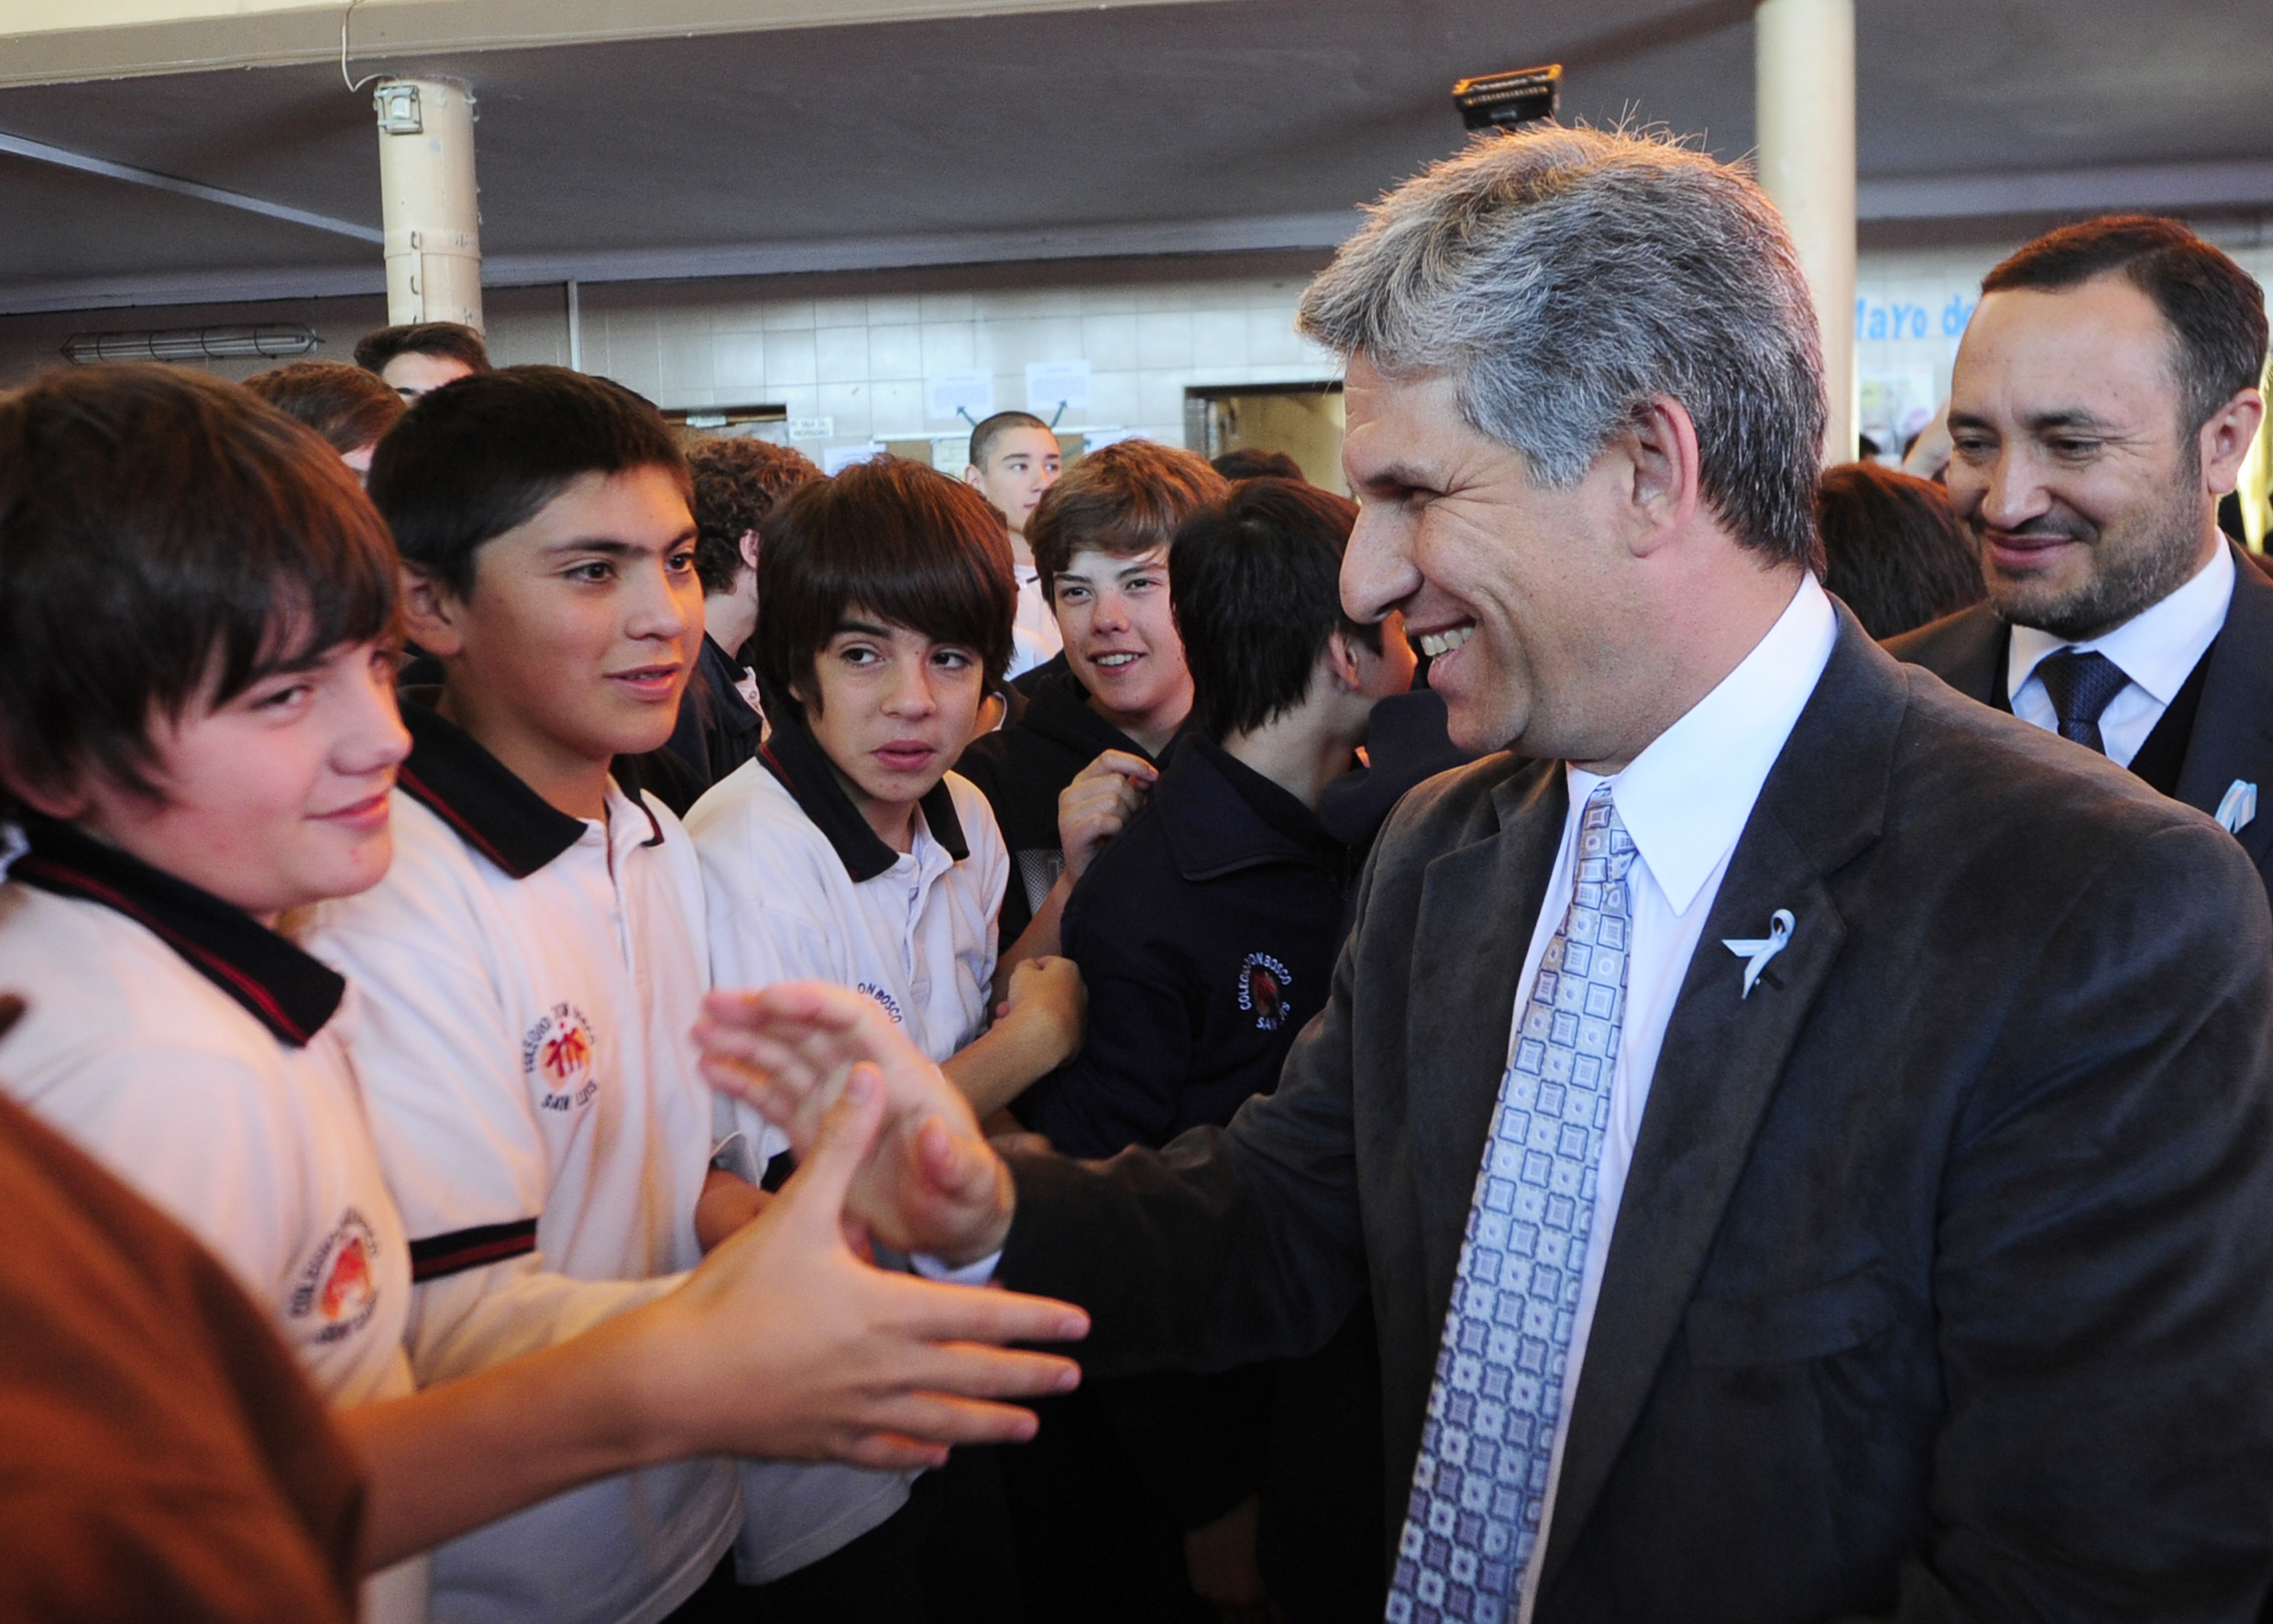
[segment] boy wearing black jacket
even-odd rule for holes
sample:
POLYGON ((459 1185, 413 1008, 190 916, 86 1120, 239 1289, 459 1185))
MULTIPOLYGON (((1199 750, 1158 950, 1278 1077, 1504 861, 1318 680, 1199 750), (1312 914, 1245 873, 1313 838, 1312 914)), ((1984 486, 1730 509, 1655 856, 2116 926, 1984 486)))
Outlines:
POLYGON ((1118 829, 1153 779, 1155 757, 1184 724, 1191 707, 1191 682, 1169 604, 1168 545, 1187 515, 1228 493, 1226 482, 1195 454, 1146 441, 1126 441, 1086 456, 1044 493, 1027 529, 1037 568, 1065 639, 1064 653, 1019 681, 1029 701, 1018 721, 975 740, 955 765, 988 799, 1012 856, 1012 871, 997 924, 1003 974, 1027 956, 1055 953, 1058 915, 1089 856, 1118 829), (1060 795, 1078 783, 1068 825, 1084 831, 1071 852, 1060 844, 1060 795), (1031 922, 1040 928, 1022 942, 1031 922))
MULTIPOLYGON (((1268 477, 1239 484, 1224 504, 1199 511, 1176 534, 1169 563, 1174 614, 1196 690, 1192 724, 1168 752, 1147 803, 1092 861, 1063 910, 1062 950, 1080 966, 1091 993, 1090 1026, 1080 1055, 1027 1095, 1025 1115, 1063 1154, 1104 1158, 1133 1144, 1158 1147, 1190 1126, 1225 1124, 1248 1096, 1271 1092, 1296 1033, 1324 1004, 1338 944, 1351 855, 1317 817, 1320 792, 1350 769, 1377 701, 1408 689, 1415 663, 1398 618, 1362 627, 1345 619, 1337 584, 1342 554, 1357 512, 1353 502, 1301 483, 1268 477)), ((1265 1366, 1213 1376, 1161 1375, 1100 1386, 1097 1401, 1154 1509, 1180 1530, 1191 1587, 1219 1608, 1254 1608, 1265 1599, 1257 1527, 1286 1529, 1301 1552, 1271 1575, 1274 1590, 1311 1586, 1344 1546, 1359 1558, 1323 1603, 1337 1618, 1349 1601, 1378 1617, 1380 1602, 1364 1537, 1379 1518, 1361 1422, 1376 1385, 1301 1363, 1290 1367, 1306 1398, 1295 1427, 1273 1429, 1272 1370, 1265 1366), (1299 1515, 1260 1495, 1282 1434, 1312 1449, 1322 1429, 1334 1432, 1337 1449, 1306 1457, 1299 1515)), ((1322 1616, 1298 1601, 1296 1619, 1322 1616)))

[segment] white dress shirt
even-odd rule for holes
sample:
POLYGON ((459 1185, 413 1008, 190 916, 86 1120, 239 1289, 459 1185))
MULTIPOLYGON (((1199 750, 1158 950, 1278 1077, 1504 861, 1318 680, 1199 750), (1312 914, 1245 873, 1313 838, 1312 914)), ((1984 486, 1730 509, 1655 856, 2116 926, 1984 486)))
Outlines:
POLYGON ((1014 678, 1048 662, 1062 650, 1062 635, 1052 609, 1041 587, 1038 570, 1029 565, 1013 565, 1017 588, 1013 654, 1005 676, 1014 678))
MULTIPOLYGON (((1724 680, 1609 781, 1618 815, 1638 849, 1628 884, 1631 928, 1625 1009, 1598 1178, 1598 1200, 1584 1267, 1536 1554, 1525 1570, 1517 1619, 1529 1624, 1549 1532, 1568 1426, 1622 1192, 1666 1027, 1692 959, 1699 950, 1724 956, 1732 982, 1743 973, 1744 960, 1700 938, 1726 870, 1762 787, 1828 663, 1837 637, 1837 619, 1828 596, 1811 575, 1760 642, 1724 680)), ((1558 858, 1537 918, 1510 1018, 1510 1048, 1543 956, 1570 904, 1583 807, 1604 778, 1566 765, 1570 806, 1558 858)), ((1760 918, 1742 920, 1743 935, 1765 937, 1773 904, 1764 904, 1760 918)))
POLYGON ((2055 733, 2059 720, 2037 668, 2047 656, 2063 649, 2103 653, 2131 679, 2103 710, 2098 722, 2107 758, 2116 765, 2127 767, 2223 627, 2232 600, 2235 566, 2229 548, 2221 543, 2207 564, 2178 589, 2098 639, 2070 642, 2048 631, 2015 624, 2011 631, 2006 684, 2015 716, 2055 733))

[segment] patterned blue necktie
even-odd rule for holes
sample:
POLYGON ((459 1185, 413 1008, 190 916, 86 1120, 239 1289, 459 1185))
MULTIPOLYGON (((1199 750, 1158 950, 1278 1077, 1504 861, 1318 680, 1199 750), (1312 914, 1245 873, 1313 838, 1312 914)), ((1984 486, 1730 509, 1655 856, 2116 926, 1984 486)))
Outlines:
POLYGON ((2035 669, 2055 710, 2059 734, 2104 755, 2106 750, 2098 719, 2112 700, 2130 685, 2131 679, 2115 663, 2098 652, 2082 653, 2065 647, 2042 660, 2035 669))
POLYGON ((1637 854, 1603 784, 1583 807, 1576 884, 1562 926, 1546 947, 1501 1085, 1456 1272, 1386 1617, 1390 1624, 1510 1619, 1537 1541, 1596 1202, 1598 1172, 1624 1012, 1631 915, 1626 878, 1637 854))

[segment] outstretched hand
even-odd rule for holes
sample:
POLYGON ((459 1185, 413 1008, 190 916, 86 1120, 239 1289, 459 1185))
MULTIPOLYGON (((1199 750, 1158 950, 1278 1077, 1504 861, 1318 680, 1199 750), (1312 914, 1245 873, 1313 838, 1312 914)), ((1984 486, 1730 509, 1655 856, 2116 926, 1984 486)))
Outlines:
POLYGON ((985 1140, 966 1098, 872 1001, 849 988, 824 982, 786 982, 754 992, 708 993, 695 1032, 704 1076, 714 1087, 744 1100, 787 1135, 801 1163, 809 1156, 856 1066, 872 1066, 883 1083, 883 1122, 874 1147, 851 1176, 843 1210, 883 1243, 900 1251, 931 1254, 951 1264, 970 1263, 1001 1248, 1015 1207, 1015 1189, 1007 1169, 985 1140))
POLYGON ((839 1460, 871 1467, 903 1469, 943 1465, 950 1443, 1024 1441, 1036 1430, 1033 1413, 999 1399, 1066 1391, 1078 1383, 1078 1366, 1067 1359, 987 1344, 1077 1340, 1087 1333, 1087 1317, 1070 1304, 994 1289, 939 1284, 871 1267, 847 1248, 841 1221, 850 1193, 886 1130, 890 1090, 873 1066, 848 1067, 798 1147, 801 1168, 763 1213, 719 1246, 683 1288, 625 1320, 652 1317, 664 1351, 653 1362, 653 1403, 690 1453, 728 1453, 779 1458, 839 1460))

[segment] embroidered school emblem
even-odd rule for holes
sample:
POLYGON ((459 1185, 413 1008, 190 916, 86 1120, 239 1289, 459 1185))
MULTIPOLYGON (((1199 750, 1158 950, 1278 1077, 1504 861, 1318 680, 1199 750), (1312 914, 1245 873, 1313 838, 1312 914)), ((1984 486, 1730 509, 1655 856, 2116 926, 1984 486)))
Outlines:
POLYGON ((886 989, 871 982, 862 981, 856 982, 856 990, 874 1002, 887 1014, 895 1025, 905 1026, 903 1013, 897 1001, 886 989))
POLYGON ((1254 1015, 1257 1030, 1277 1031, 1285 1017, 1285 991, 1293 979, 1287 968, 1272 956, 1260 951, 1248 954, 1243 962, 1238 976, 1238 1008, 1254 1015))
POLYGON ((288 1312, 292 1319, 313 1319, 317 1342, 331 1343, 351 1334, 368 1322, 378 1304, 379 1292, 373 1264, 379 1249, 376 1236, 359 1212, 351 1207, 302 1269, 288 1300, 288 1312))
POLYGON ((564 1113, 586 1104, 596 1095, 598 1087, 594 1068, 597 1042, 591 1025, 579 1007, 565 1002, 553 1004, 524 1036, 522 1060, 525 1078, 539 1094, 539 1109, 564 1113))

